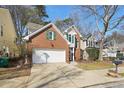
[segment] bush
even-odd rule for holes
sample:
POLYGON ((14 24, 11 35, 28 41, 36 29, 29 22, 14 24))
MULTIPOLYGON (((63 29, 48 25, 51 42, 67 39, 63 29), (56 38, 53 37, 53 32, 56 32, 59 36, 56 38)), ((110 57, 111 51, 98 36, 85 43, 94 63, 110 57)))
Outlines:
POLYGON ((116 58, 117 57, 118 58, 122 58, 123 57, 123 53, 117 52, 116 58))
POLYGON ((111 61, 113 61, 117 58, 115 57, 109 57, 110 62, 111 61))
POLYGON ((89 59, 94 61, 98 59, 99 55, 99 50, 96 48, 87 48, 86 50, 89 56, 89 59))
POLYGON ((15 67, 20 64, 20 60, 22 60, 24 64, 24 57, 12 57, 14 58, 9 58, 9 67, 15 67))

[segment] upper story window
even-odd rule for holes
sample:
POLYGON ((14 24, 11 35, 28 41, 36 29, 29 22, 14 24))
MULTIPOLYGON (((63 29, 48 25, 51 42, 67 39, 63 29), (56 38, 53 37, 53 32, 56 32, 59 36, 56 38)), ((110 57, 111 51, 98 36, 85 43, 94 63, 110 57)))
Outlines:
POLYGON ((56 33, 52 31, 47 31, 47 36, 46 36, 48 40, 55 40, 56 36, 56 33))
POLYGON ((84 41, 86 42, 86 46, 88 46, 88 40, 84 41))
POLYGON ((72 43, 74 43, 74 39, 75 39, 74 35, 72 35, 72 43))
POLYGON ((0 35, 1 36, 3 36, 3 26, 1 24, 0 35))
POLYGON ((68 38, 69 42, 71 42, 71 35, 69 35, 68 38))
POLYGON ((75 40, 75 47, 78 48, 79 48, 79 42, 76 38, 75 40))
POLYGON ((74 43, 75 40, 75 36, 70 34, 66 34, 66 38, 70 43, 74 43))

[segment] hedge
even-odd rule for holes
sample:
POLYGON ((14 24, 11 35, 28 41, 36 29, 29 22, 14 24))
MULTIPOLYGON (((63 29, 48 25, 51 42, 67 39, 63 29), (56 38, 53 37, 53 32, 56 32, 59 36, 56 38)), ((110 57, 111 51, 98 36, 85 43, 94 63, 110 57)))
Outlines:
POLYGON ((99 49, 95 48, 86 48, 86 50, 89 55, 89 60, 90 60, 94 61, 98 59, 99 55, 99 49))
POLYGON ((116 58, 117 57, 118 58, 122 58, 123 57, 123 53, 117 52, 116 58))

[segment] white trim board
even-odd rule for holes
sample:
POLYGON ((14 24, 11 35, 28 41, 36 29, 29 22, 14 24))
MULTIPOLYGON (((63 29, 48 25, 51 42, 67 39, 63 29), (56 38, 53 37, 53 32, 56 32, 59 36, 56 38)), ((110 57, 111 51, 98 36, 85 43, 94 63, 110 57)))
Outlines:
POLYGON ((35 35, 39 33, 40 32, 41 32, 45 29, 50 26, 53 26, 55 29, 60 35, 67 43, 68 44, 70 44, 68 40, 66 40, 62 33, 60 31, 53 23, 50 23, 45 26, 37 30, 23 38, 23 40, 28 41, 29 41, 30 38, 35 35))

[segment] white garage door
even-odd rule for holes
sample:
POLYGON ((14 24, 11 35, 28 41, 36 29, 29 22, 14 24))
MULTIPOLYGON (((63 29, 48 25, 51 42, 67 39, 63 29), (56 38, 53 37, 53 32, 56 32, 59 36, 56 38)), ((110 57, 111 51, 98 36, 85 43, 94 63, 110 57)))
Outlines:
POLYGON ((65 50, 63 49, 35 49, 33 50, 33 54, 32 58, 33 56, 32 60, 33 58, 33 63, 53 63, 62 62, 66 62, 65 50))

